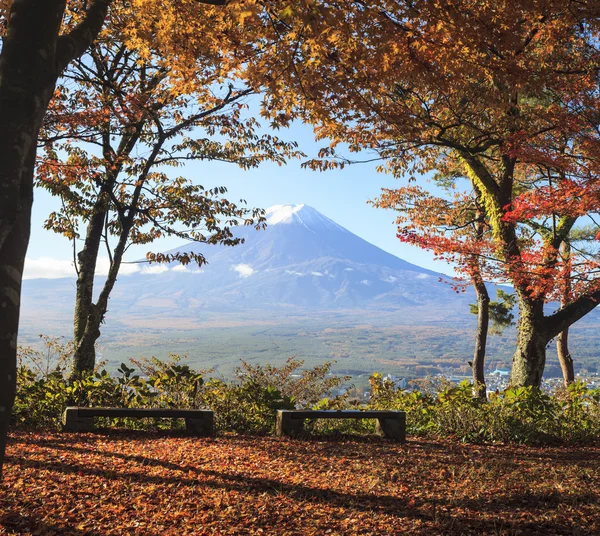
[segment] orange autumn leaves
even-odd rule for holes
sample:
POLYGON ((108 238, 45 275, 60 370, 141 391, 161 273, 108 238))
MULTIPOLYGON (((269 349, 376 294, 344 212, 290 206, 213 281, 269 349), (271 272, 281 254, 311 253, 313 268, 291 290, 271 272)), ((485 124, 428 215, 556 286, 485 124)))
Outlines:
POLYGON ((405 446, 367 438, 296 441, 256 437, 225 437, 203 440, 128 431, 125 435, 115 431, 109 435, 87 434, 72 436, 49 433, 14 433, 9 444, 4 488, 0 498, 0 530, 10 534, 173 534, 287 534, 291 535, 352 534, 537 534, 547 536, 574 532, 591 535, 600 531, 598 449, 593 447, 543 448, 504 445, 476 446, 445 440, 410 439, 405 446))

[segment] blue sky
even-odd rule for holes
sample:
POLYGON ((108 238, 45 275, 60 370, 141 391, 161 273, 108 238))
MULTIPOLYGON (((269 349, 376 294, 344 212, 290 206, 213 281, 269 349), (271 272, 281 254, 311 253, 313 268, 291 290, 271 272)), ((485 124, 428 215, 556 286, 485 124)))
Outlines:
MULTIPOLYGON (((353 165, 341 170, 318 172, 302 169, 298 160, 282 167, 272 164, 264 164, 253 170, 243 170, 234 165, 216 162, 196 162, 177 170, 178 173, 192 179, 207 188, 222 185, 228 188, 228 198, 232 200, 246 199, 249 206, 264 208, 279 204, 297 204, 304 203, 313 207, 357 235, 385 250, 410 262, 444 273, 450 273, 451 269, 446 263, 433 261, 433 255, 402 243, 395 237, 394 212, 374 208, 367 204, 368 200, 377 197, 382 187, 392 188, 403 181, 376 171, 374 163, 353 165)), ((26 277, 67 275, 74 272, 70 264, 72 256, 70 244, 66 239, 43 229, 43 222, 48 213, 57 207, 57 201, 44 191, 37 190, 34 204, 32 232, 26 267, 26 277)), ((282 138, 297 141, 306 154, 314 156, 321 144, 315 143, 310 126, 296 124, 287 130, 276 133, 282 138)), ((143 257, 148 248, 140 246, 129 250, 127 260, 134 260, 143 257)), ((160 247, 151 246, 154 251, 164 250, 175 247, 181 243, 178 239, 169 239, 160 243, 160 247)))

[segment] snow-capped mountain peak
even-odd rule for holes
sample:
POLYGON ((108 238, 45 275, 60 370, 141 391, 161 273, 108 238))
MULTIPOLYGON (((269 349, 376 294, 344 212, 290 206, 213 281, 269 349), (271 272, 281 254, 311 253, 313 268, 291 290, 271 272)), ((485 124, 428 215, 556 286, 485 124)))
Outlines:
POLYGON ((288 224, 293 222, 293 215, 302 210, 305 206, 303 203, 298 205, 275 205, 267 209, 266 208, 267 220, 267 225, 273 225, 281 223, 288 224))
POLYGON ((299 225, 306 229, 312 233, 320 233, 325 230, 348 233, 347 230, 312 207, 305 204, 288 205, 276 205, 266 209, 267 221, 267 226, 272 226, 280 224, 292 224, 299 225))

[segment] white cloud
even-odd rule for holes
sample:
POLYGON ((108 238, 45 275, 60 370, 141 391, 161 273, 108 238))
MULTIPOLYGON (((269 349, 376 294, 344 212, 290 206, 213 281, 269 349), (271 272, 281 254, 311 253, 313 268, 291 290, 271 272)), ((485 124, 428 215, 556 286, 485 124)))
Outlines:
POLYGON ((23 279, 44 278, 49 278, 74 277, 76 276, 72 261, 66 260, 55 259, 48 257, 41 257, 37 259, 26 258, 23 279))
POLYGON ((420 274, 415 277, 418 279, 429 279, 431 276, 427 274, 420 274))
MULTIPOLYGON (((42 257, 35 259, 27 258, 25 264, 24 279, 45 278, 53 279, 67 277, 76 277, 76 273, 73 265, 73 261, 48 257, 42 257)), ((120 265, 119 275, 130 275, 136 273, 152 275, 159 274, 169 271, 183 273, 191 273, 195 274, 202 273, 203 269, 178 264, 170 268, 166 265, 162 264, 129 263, 125 262, 120 265)), ((97 261, 96 272, 96 276, 107 276, 110 266, 109 258, 100 256, 97 261)), ((243 277, 246 277, 254 272, 248 265, 238 265, 239 269, 234 267, 243 277)))
POLYGON ((203 272, 203 270, 199 268, 194 263, 195 268, 192 268, 188 265, 177 264, 170 269, 170 271, 175 272, 185 273, 198 274, 203 272))
POLYGON ((365 279, 363 280, 361 280, 360 283, 367 286, 369 286, 373 283, 369 280, 365 279))
POLYGON ((250 265, 246 264, 237 264, 232 267, 233 270, 239 273, 240 277, 246 278, 250 276, 255 273, 255 271, 250 265))
MULTIPOLYGON (((122 263, 119 270, 119 275, 130 275, 141 271, 140 264, 136 263, 128 264, 130 263, 122 263)), ((100 257, 98 260, 98 265, 97 265, 100 270, 99 273, 97 269, 97 275, 107 275, 110 265, 109 259, 106 257, 100 257)))
POLYGON ((350 272, 355 270, 352 268, 348 268, 350 267, 346 268, 345 267, 344 271, 347 271, 350 272))
MULTIPOLYGON (((52 279, 66 277, 76 277, 76 273, 73 264, 73 260, 58 259, 47 257, 42 257, 35 259, 27 258, 25 262, 24 279, 43 278, 47 278, 52 279)), ((96 276, 107 276, 110 265, 109 257, 99 257, 97 261, 96 272, 96 276)), ((120 268, 120 275, 127 275, 140 271, 140 265, 123 263, 120 268)))
POLYGON ((169 270, 168 266, 166 266, 163 264, 150 264, 152 265, 147 265, 142 269, 142 273, 145 274, 153 274, 151 275, 163 273, 169 270))
POLYGON ((316 271, 312 271, 314 272, 311 272, 311 275, 315 276, 320 277, 324 276, 324 274, 320 272, 316 271))
POLYGON ((300 272, 289 270, 287 270, 284 272, 290 275, 303 276, 304 274, 300 272))
POLYGON ((393 283, 397 280, 397 278, 393 276, 388 276, 387 278, 383 279, 384 282, 393 283))

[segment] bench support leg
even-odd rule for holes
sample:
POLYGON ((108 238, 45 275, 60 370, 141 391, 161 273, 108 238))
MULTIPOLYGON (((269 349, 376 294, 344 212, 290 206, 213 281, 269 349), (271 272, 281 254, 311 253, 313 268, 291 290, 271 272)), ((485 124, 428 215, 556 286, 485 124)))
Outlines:
POLYGON ((276 435, 280 437, 285 436, 296 436, 301 435, 303 431, 304 419, 299 418, 293 419, 291 413, 279 411, 277 412, 276 435))
POLYGON ((79 417, 77 408, 67 407, 62 418, 62 430, 68 432, 87 432, 95 430, 93 417, 79 417))
POLYGON ((214 420, 212 411, 208 411, 203 414, 201 418, 185 418, 186 428, 186 433, 191 436, 202 437, 209 437, 214 435, 214 420))
POLYGON ((377 433, 382 436, 397 441, 402 442, 406 441, 406 418, 405 413, 400 413, 397 418, 389 419, 377 419, 377 433))

